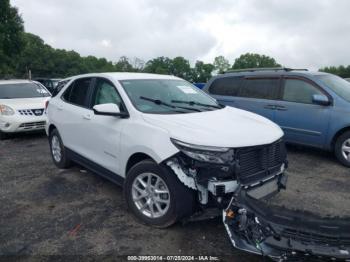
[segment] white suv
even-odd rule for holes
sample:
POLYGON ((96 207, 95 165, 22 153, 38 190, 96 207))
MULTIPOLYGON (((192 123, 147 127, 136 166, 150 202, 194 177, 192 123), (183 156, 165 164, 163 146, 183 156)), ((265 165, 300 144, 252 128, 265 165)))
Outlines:
POLYGON ((0 139, 4 138, 8 133, 21 132, 40 130, 44 130, 46 122, 46 116, 44 110, 45 104, 50 97, 50 94, 44 86, 38 82, 27 80, 0 80, 0 139))
POLYGON ((46 128, 49 139, 53 161, 60 168, 68 168, 73 161, 114 182, 123 185, 127 204, 136 217, 147 224, 159 227, 166 227, 181 219, 213 206, 227 206, 234 192, 243 188, 253 197, 259 199, 279 190, 284 185, 285 177, 283 173, 286 167, 286 153, 282 139, 283 133, 279 127, 267 119, 252 113, 230 107, 221 106, 212 98, 191 84, 174 76, 134 73, 100 73, 72 77, 59 93, 50 100, 47 110, 49 119, 46 128))

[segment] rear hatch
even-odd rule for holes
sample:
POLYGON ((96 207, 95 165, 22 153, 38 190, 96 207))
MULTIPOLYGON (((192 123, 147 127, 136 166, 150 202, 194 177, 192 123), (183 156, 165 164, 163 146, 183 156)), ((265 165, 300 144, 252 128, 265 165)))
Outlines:
POLYGON ((337 260, 342 261, 350 261, 350 218, 334 218, 320 217, 310 213, 289 210, 285 208, 267 205, 266 203, 256 200, 249 196, 244 190, 240 190, 238 194, 233 198, 229 206, 223 213, 223 221, 232 243, 236 248, 257 254, 270 257, 277 261, 293 259, 300 261, 313 258, 320 260, 333 261, 337 260))

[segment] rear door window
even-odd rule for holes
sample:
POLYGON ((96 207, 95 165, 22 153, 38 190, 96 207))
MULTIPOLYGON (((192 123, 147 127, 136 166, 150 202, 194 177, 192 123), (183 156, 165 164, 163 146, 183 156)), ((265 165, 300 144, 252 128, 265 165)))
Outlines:
POLYGON ((92 80, 92 78, 84 78, 76 80, 67 88, 63 95, 63 99, 68 102, 72 104, 84 107, 87 107, 88 98, 89 90, 92 80))
POLYGON ((239 92, 239 90, 242 84, 243 78, 244 77, 223 77, 225 78, 220 78, 213 81, 209 88, 209 93, 214 95, 233 96, 237 96, 239 92))
POLYGON ((246 78, 244 82, 245 82, 243 86, 240 90, 239 96, 242 97, 252 98, 263 99, 267 99, 272 100, 277 98, 280 80, 279 78, 246 78))

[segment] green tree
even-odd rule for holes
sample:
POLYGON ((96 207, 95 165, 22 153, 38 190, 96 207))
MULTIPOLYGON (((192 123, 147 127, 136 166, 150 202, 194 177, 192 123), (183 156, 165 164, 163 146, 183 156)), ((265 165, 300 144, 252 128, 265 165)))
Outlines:
POLYGON ((170 66, 170 74, 174 75, 175 76, 180 77, 184 79, 189 80, 191 79, 191 69, 189 61, 182 57, 176 57, 171 61, 170 66))
POLYGON ((223 56, 216 56, 213 63, 215 70, 216 70, 221 74, 225 72, 230 69, 230 64, 228 60, 223 56))
POLYGON ((18 12, 17 8, 10 6, 9 0, 1 0, 0 3, 0 75, 6 75, 14 73, 13 65, 15 64, 15 57, 18 56, 23 46, 23 40, 22 35, 24 31, 23 21, 18 12))
POLYGON ((103 72, 107 72, 118 71, 111 61, 108 61, 104 58, 97 58, 93 56, 81 57, 76 51, 68 51, 61 49, 55 49, 48 45, 39 37, 29 33, 24 34, 25 43, 24 47, 17 61, 17 65, 16 69, 18 76, 25 77, 28 70, 31 70, 33 77, 65 77, 84 73, 103 72))
POLYGON ((276 62, 275 59, 268 56, 257 54, 251 53, 242 54, 239 58, 235 59, 232 69, 240 69, 253 68, 274 67, 280 67, 281 65, 276 62))
POLYGON ((194 68, 190 71, 192 71, 192 81, 198 83, 204 83, 208 81, 212 76, 212 72, 213 72, 215 68, 214 65, 213 65, 209 63, 205 63, 201 61, 196 61, 194 68))
POLYGON ((134 69, 133 67, 129 61, 129 60, 126 56, 122 56, 122 58, 121 56, 119 60, 115 65, 116 71, 123 72, 130 72, 134 71, 134 69))
POLYGON ((319 69, 319 71, 324 72, 325 72, 337 75, 344 78, 349 78, 350 76, 350 65, 349 65, 346 67, 342 65, 337 67, 336 66, 332 66, 319 69))
POLYGON ((171 74, 171 69, 172 61, 170 58, 161 56, 163 57, 158 57, 148 61, 145 66, 144 71, 145 72, 149 73, 166 74, 171 74))
POLYGON ((28 70, 30 70, 34 73, 45 76, 49 74, 52 70, 53 66, 51 63, 52 61, 49 60, 52 54, 52 48, 44 43, 44 41, 39 37, 33 34, 27 33, 23 34, 24 43, 25 43, 20 54, 16 60, 16 68, 15 66, 17 76, 23 77, 27 77, 28 70))

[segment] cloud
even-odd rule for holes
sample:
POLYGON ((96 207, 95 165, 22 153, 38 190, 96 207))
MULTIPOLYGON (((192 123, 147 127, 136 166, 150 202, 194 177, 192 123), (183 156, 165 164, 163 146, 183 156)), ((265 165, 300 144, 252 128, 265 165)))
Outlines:
POLYGON ((104 39, 99 43, 104 47, 111 47, 111 41, 106 39, 104 39))
POLYGON ((218 55, 225 55, 231 62, 242 53, 255 52, 269 55, 275 58, 278 62, 291 67, 303 67, 316 68, 328 65, 350 64, 350 52, 346 52, 350 42, 350 21, 347 17, 350 4, 349 0, 298 0, 290 1, 268 0, 222 0, 214 1, 194 0, 190 1, 180 0, 165 1, 157 0, 131 0, 127 1, 107 0, 96 1, 88 0, 30 0, 11 0, 12 4, 18 7, 24 18, 26 30, 37 34, 54 47, 77 51, 83 55, 94 55, 116 61, 120 56, 137 57, 145 60, 158 56, 183 56, 193 62, 199 58, 209 63, 218 55))

